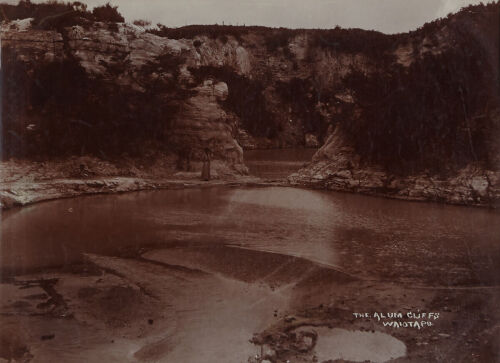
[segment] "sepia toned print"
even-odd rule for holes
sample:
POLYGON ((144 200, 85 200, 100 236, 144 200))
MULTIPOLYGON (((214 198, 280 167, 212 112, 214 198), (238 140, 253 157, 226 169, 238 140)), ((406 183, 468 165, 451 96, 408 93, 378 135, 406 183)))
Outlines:
POLYGON ((225 1, 76 2, 8 0, 0 4, 1 29, 0 294, 0 362, 170 362, 175 363, 500 362, 500 169, 499 2, 430 1, 350 1, 225 1))

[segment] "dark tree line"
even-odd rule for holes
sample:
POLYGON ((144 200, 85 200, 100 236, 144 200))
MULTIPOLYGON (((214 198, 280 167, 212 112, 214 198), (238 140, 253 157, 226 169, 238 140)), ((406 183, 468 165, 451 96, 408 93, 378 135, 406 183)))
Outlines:
POLYGON ((325 103, 329 101, 331 96, 330 92, 321 93, 314 83, 311 78, 305 79, 297 78, 293 78, 288 82, 278 81, 275 87, 277 93, 285 104, 290 105, 291 115, 294 119, 298 119, 302 122, 305 133, 314 133, 321 136, 326 134, 327 129, 329 125, 329 121, 320 113, 317 107, 320 102, 325 103))
POLYGON ((118 11, 117 6, 113 6, 108 3, 104 5, 95 7, 92 11, 87 10, 87 5, 79 1, 73 2, 52 1, 44 3, 33 3, 29 0, 22 0, 16 5, 4 4, 0 4, 0 15, 3 20, 9 21, 19 19, 33 18, 32 23, 33 27, 43 29, 59 29, 63 27, 75 25, 85 25, 96 21, 112 23, 123 22, 124 18, 118 11))
POLYGON ((464 33, 460 35, 460 46, 449 48, 440 54, 429 54, 417 59, 407 68, 396 64, 382 72, 375 72, 366 76, 362 71, 354 69, 344 80, 345 87, 354 91, 356 107, 349 107, 350 115, 340 125, 351 140, 364 160, 379 163, 398 171, 412 171, 425 168, 443 170, 443 166, 456 167, 479 161, 492 164, 494 138, 498 136, 499 122, 495 113, 499 106, 498 94, 491 76, 493 73, 485 49, 472 37, 464 33), (354 115, 357 107, 361 112, 359 116, 354 115))
POLYGON ((117 84, 112 75, 113 69, 117 65, 108 65, 108 77, 91 77, 80 65, 76 59, 69 57, 62 61, 34 65, 17 60, 15 52, 6 47, 2 51, 2 116, 3 136, 2 153, 4 158, 15 157, 59 157, 71 155, 90 154, 107 157, 114 157, 125 151, 139 155, 144 149, 145 143, 154 144, 153 147, 160 150, 168 149, 167 139, 169 131, 169 123, 174 117, 181 100, 189 96, 189 92, 178 87, 177 68, 181 60, 164 54, 145 65, 137 74, 136 85, 143 86, 142 90, 117 84), (173 77, 150 79, 151 69, 170 71, 173 77))

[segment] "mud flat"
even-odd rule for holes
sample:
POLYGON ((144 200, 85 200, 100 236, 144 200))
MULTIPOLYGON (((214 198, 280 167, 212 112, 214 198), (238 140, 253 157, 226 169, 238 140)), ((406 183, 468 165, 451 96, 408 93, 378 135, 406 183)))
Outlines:
POLYGON ((1 283, 2 307, 2 358, 15 361, 36 362, 60 361, 73 362, 92 361, 133 362, 142 361, 180 362, 298 362, 365 361, 384 362, 392 358, 399 362, 416 361, 435 362, 465 358, 469 362, 495 361, 498 351, 498 319, 500 312, 494 301, 499 298, 498 289, 414 289, 397 284, 368 282, 354 279, 340 272, 318 266, 305 260, 260 252, 249 252, 232 248, 191 248, 175 247, 171 249, 153 250, 136 257, 115 257, 87 255, 86 262, 69 271, 50 271, 17 277, 1 283), (420 329, 384 327, 376 318, 354 318, 353 311, 381 312, 398 311, 402 313, 430 311, 440 316, 433 326, 420 329), (241 267, 236 271, 231 262, 237 258, 241 267), (219 265, 213 262, 215 255, 219 260, 219 265), (354 352, 348 347, 359 346, 354 352))
POLYGON ((61 199, 3 212, 1 253, 2 279, 0 286, 1 359, 23 362, 82 361, 137 362, 284 362, 376 361, 415 362, 488 362, 497 359, 500 313, 496 302, 499 297, 498 264, 498 214, 488 210, 398 201, 347 194, 276 187, 244 188, 217 187, 151 191, 61 199), (345 349, 353 344, 361 345, 355 352, 345 349))

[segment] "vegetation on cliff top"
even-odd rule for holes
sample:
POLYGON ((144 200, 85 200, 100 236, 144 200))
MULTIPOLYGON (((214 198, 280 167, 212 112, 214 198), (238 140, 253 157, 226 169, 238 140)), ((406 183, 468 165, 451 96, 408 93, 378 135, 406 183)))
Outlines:
POLYGON ((33 18, 32 24, 35 28, 46 29, 57 29, 65 26, 82 25, 97 21, 104 22, 123 22, 124 18, 118 11, 118 6, 112 6, 108 3, 104 5, 95 7, 92 11, 87 11, 87 5, 79 1, 71 2, 50 1, 45 3, 33 3, 29 0, 22 0, 16 5, 4 4, 0 4, 0 14, 3 19, 7 21, 19 19, 33 18))

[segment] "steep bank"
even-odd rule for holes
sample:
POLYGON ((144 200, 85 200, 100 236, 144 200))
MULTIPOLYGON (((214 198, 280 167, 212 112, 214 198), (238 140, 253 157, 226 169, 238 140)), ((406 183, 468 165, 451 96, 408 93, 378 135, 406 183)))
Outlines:
POLYGON ((485 6, 469 7, 459 13, 426 25, 421 29, 407 35, 408 43, 400 42, 397 52, 397 62, 382 71, 361 73, 352 72, 343 79, 348 91, 349 98, 339 105, 339 112, 347 121, 338 122, 324 145, 315 156, 312 163, 289 178, 292 184, 413 200, 427 200, 457 204, 499 207, 500 128, 498 85, 498 3, 485 6))
POLYGON ((428 170, 419 173, 403 175, 389 172, 384 166, 363 163, 353 147, 344 143, 345 138, 336 131, 327 141, 325 145, 314 155, 312 163, 287 178, 293 186, 304 186, 314 188, 350 192, 408 200, 423 201, 430 201, 461 205, 480 206, 495 208, 500 207, 500 172, 496 170, 489 170, 480 164, 470 164, 458 171, 454 170, 445 176, 439 173, 433 173, 428 170))

